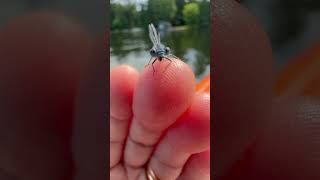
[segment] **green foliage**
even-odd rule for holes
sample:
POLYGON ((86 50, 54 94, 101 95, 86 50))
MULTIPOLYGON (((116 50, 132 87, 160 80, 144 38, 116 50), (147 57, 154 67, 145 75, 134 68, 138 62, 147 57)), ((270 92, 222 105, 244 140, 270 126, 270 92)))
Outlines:
POLYGON ((124 6, 120 4, 111 4, 111 29, 117 29, 130 28, 134 27, 135 24, 137 24, 139 18, 138 17, 139 15, 134 4, 129 4, 125 6, 124 6))
POLYGON ((148 15, 149 19, 148 17, 149 22, 152 22, 157 23, 162 20, 165 21, 172 21, 176 13, 177 9, 176 5, 174 0, 149 0, 148 3, 148 9, 147 11, 148 15))
POLYGON ((200 12, 199 17, 199 24, 202 25, 207 25, 207 27, 210 23, 210 1, 204 0, 200 2, 199 5, 200 12))
POLYGON ((185 23, 183 17, 182 11, 185 4, 186 4, 185 0, 176 0, 176 4, 177 10, 176 15, 175 15, 173 24, 176 25, 184 25, 185 23))
POLYGON ((183 15, 184 19, 188 25, 192 25, 199 24, 200 19, 199 15, 200 15, 199 5, 196 3, 188 3, 190 4, 186 4, 183 9, 183 15))
POLYGON ((141 4, 141 10, 138 11, 135 4, 122 4, 114 3, 117 1, 111 1, 111 11, 110 18, 111 30, 120 29, 128 29, 134 27, 146 27, 147 24, 151 22, 157 25, 161 21, 168 21, 174 25, 186 25, 186 24, 194 26, 204 25, 208 25, 210 22, 210 4, 209 0, 201 0, 203 1, 195 0, 189 0, 186 4, 186 0, 148 0, 146 4, 141 4))
POLYGON ((148 9, 147 5, 142 5, 142 8, 140 14, 140 21, 138 25, 139 26, 144 26, 149 23, 149 18, 148 9))

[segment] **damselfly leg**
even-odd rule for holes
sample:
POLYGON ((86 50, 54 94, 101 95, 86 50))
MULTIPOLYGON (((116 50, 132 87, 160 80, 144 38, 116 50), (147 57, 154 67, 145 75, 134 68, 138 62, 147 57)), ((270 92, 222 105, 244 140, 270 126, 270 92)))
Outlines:
POLYGON ((155 70, 154 65, 153 65, 158 59, 159 58, 155 58, 152 63, 153 71, 153 76, 155 72, 155 70))
POLYGON ((151 61, 154 57, 151 57, 148 63, 148 64, 145 65, 145 67, 149 65, 151 61))

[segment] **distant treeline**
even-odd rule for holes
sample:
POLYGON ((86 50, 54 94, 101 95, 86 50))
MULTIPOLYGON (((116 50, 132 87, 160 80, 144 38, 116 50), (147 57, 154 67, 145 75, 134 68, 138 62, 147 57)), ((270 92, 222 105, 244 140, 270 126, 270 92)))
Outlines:
POLYGON ((210 4, 209 0, 152 0, 148 0, 146 4, 141 4, 139 10, 135 4, 129 4, 131 3, 125 5, 117 3, 111 3, 111 10, 110 21, 112 30, 119 29, 127 29, 135 27, 145 27, 148 23, 152 22, 157 24, 161 21, 168 21, 174 26, 188 25, 195 26, 208 25, 210 22, 210 4))

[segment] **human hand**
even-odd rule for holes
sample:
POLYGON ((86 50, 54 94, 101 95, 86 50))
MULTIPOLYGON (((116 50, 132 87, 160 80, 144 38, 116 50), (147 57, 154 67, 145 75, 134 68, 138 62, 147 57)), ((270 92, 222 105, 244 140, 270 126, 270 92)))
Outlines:
POLYGON ((110 78, 110 169, 110 176, 112 180, 139 179, 146 179, 146 170, 149 166, 158 178, 168 180, 179 179, 183 180, 210 179, 210 165, 209 161, 210 157, 209 143, 210 137, 210 95, 205 93, 195 93, 195 79, 192 71, 184 62, 177 60, 173 60, 170 64, 166 61, 154 63, 155 71, 153 75, 153 69, 150 65, 139 74, 133 67, 123 65, 115 68, 111 71, 110 78))

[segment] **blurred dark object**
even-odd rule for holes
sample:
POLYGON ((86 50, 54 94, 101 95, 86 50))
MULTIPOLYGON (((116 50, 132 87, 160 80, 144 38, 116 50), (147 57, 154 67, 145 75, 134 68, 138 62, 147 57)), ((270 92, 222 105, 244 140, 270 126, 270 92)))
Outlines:
POLYGON ((319 97, 320 95, 320 63, 319 64, 320 56, 320 42, 313 44, 302 52, 290 60, 290 63, 286 64, 283 68, 278 74, 276 83, 275 96, 315 96, 319 97))
POLYGON ((274 23, 275 23, 274 30, 276 32, 272 38, 276 45, 280 45, 280 46, 293 38, 302 34, 305 30, 307 16, 313 11, 319 11, 320 7, 320 1, 307 1, 287 0, 283 0, 281 1, 277 1, 273 7, 274 10, 272 11, 274 23))
POLYGON ((106 24, 107 2, 98 0, 89 1, 81 0, 5 0, 0 2, 0 118, 0 168, 0 180, 6 180, 10 179, 57 180, 107 179, 107 131, 108 123, 105 115, 107 110, 107 87, 108 63, 103 55, 109 53, 104 51, 104 39, 106 24))
POLYGON ((91 1, 81 0, 5 0, 0 2, 0 27, 2 27, 14 18, 29 12, 39 10, 46 10, 55 12, 59 12, 77 19, 91 32, 94 36, 98 34, 101 35, 104 31, 104 27, 106 16, 106 11, 107 7, 105 1, 95 0, 91 1))
POLYGON ((317 42, 320 38, 320 27, 319 23, 320 13, 320 1, 314 0, 266 0, 261 0, 257 1, 253 0, 241 0, 240 3, 244 5, 257 19, 269 36, 272 44, 278 68, 281 67, 293 57, 309 45, 317 42))

